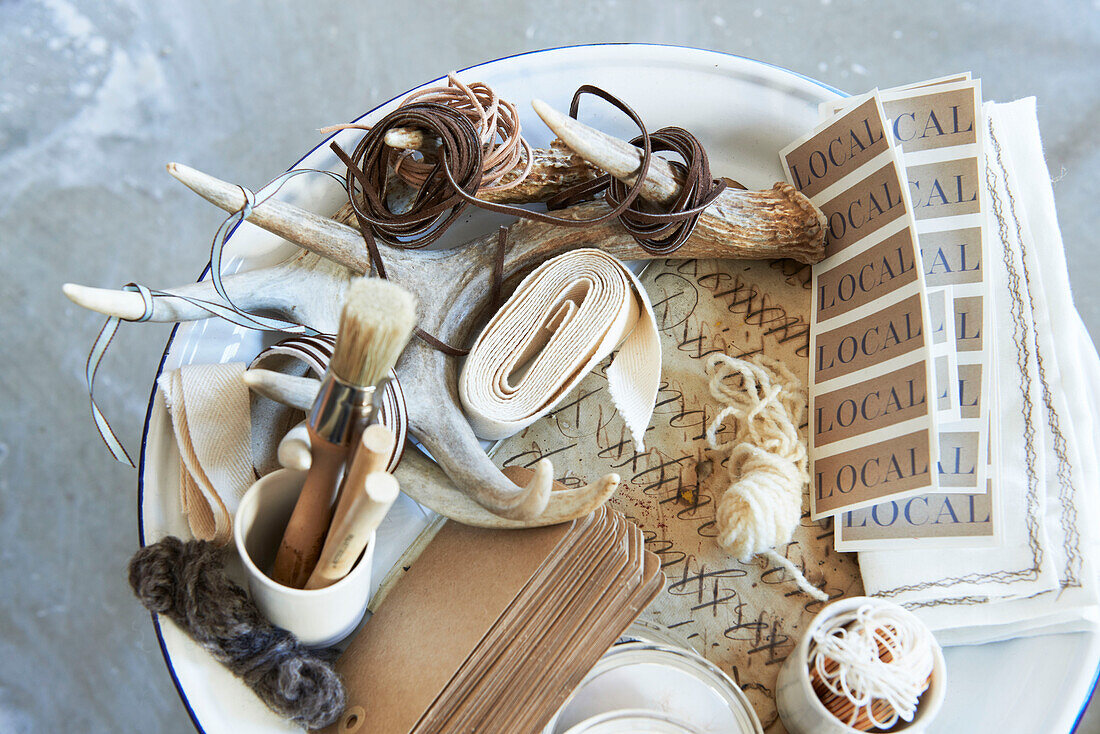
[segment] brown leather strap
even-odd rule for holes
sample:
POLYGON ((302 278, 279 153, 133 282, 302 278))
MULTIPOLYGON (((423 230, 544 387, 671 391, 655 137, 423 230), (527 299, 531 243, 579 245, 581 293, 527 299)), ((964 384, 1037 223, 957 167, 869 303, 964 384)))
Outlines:
MULTIPOLYGON (((451 107, 433 102, 415 102, 389 113, 364 135, 350 156, 334 142, 329 146, 347 167, 346 180, 350 202, 377 276, 387 277, 376 239, 404 249, 420 249, 437 240, 469 204, 493 212, 561 226, 580 227, 603 223, 617 218, 646 251, 664 256, 675 251, 689 237, 704 209, 726 188, 726 182, 712 179, 706 152, 695 137, 683 128, 665 127, 651 135, 636 112, 625 103, 599 87, 583 85, 574 93, 569 114, 576 119, 582 95, 589 94, 603 99, 627 115, 642 133, 630 142, 642 148, 642 161, 635 182, 629 186, 606 175, 563 191, 548 202, 549 211, 603 194, 610 211, 596 217, 578 220, 479 199, 476 195, 482 181, 482 148, 475 128, 468 118, 451 107), (387 174, 393 152, 384 143, 386 131, 398 127, 412 127, 426 130, 441 140, 438 160, 407 211, 399 215, 390 210, 386 202, 387 174), (684 163, 670 162, 684 180, 681 192, 665 212, 650 204, 635 206, 650 165, 653 150, 676 153, 684 163)), ((494 309, 499 306, 507 232, 501 227, 500 245, 492 276, 494 309)), ((454 356, 468 353, 417 329, 417 335, 435 348, 454 356)))

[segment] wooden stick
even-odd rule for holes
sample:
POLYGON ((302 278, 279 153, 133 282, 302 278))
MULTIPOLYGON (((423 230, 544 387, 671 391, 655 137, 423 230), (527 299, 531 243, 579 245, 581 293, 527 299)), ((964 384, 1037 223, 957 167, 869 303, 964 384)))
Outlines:
POLYGON ((368 476, 373 473, 386 471, 396 438, 392 431, 384 425, 375 423, 364 429, 348 463, 348 468, 341 485, 331 527, 335 527, 343 522, 368 476))
POLYGON ((378 528, 400 491, 397 481, 392 475, 384 472, 375 472, 368 475, 362 484, 348 486, 354 493, 353 501, 342 521, 333 524, 322 552, 320 560, 305 586, 306 589, 319 589, 334 584, 349 573, 365 547, 372 533, 378 528))
POLYGON ((387 428, 379 424, 373 424, 364 429, 357 444, 347 461, 345 474, 335 508, 325 523, 326 532, 322 536, 325 544, 317 549, 317 553, 297 588, 309 588, 307 584, 326 558, 330 558, 335 550, 333 528, 342 527, 351 510, 361 496, 366 479, 371 473, 384 471, 394 442, 394 434, 387 428))

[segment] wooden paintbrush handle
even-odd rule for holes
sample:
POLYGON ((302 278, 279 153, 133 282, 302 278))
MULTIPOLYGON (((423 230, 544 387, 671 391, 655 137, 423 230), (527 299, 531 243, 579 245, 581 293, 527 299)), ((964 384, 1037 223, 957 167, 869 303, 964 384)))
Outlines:
POLYGON ((340 487, 336 507, 331 523, 334 527, 342 522, 355 498, 359 495, 368 476, 373 473, 386 471, 395 441, 394 432, 380 424, 371 424, 364 429, 352 451, 345 474, 340 487))
POLYGON ((386 471, 393 449, 395 441, 394 431, 379 422, 367 427, 363 432, 360 439, 360 446, 358 451, 365 452, 364 461, 365 459, 364 469, 367 475, 377 472, 382 472, 386 471))
POLYGON ((375 472, 368 475, 362 484, 348 486, 348 491, 354 491, 354 498, 342 520, 333 523, 319 560, 305 587, 307 589, 317 589, 329 586, 348 574, 363 551, 372 533, 378 528, 400 491, 397 481, 392 475, 384 472, 375 472))
POLYGON ((347 448, 320 438, 311 428, 310 432, 312 462, 301 492, 282 538, 275 562, 272 577, 277 582, 293 588, 302 588, 312 572, 320 555, 333 512, 333 496, 339 475, 347 454, 347 448))

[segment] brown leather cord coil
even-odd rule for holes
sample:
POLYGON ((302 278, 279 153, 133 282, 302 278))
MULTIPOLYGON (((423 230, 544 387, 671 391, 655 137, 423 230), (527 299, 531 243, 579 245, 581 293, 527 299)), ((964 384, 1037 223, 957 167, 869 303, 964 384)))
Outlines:
MULTIPOLYGON (((726 187, 726 181, 712 179, 707 154, 696 137, 680 127, 665 127, 649 135, 653 152, 667 151, 678 154, 685 162, 668 161, 683 181, 681 191, 666 212, 659 212, 648 202, 631 203, 622 213, 619 218, 622 225, 644 249, 655 254, 670 254, 680 247, 690 235, 703 211, 726 187)), ((629 188, 622 182, 606 174, 574 187, 548 201, 548 209, 562 208, 604 191, 605 202, 614 209, 628 196, 629 188)), ((640 135, 629 142, 636 147, 643 139, 640 135)), ((572 109, 571 116, 577 117, 572 109)))
MULTIPOLYGON (((482 181, 482 143, 470 118, 447 104, 414 101, 391 112, 366 132, 350 155, 334 142, 329 146, 347 167, 346 180, 350 201, 378 277, 385 277, 385 267, 376 240, 405 249, 422 248, 438 240, 469 203, 484 210, 562 226, 579 227, 600 224, 617 218, 645 250, 662 255, 672 254, 689 237, 704 209, 726 188, 726 182, 712 179, 706 151, 694 136, 683 128, 666 127, 650 135, 638 114, 623 101, 596 86, 583 85, 574 93, 569 114, 576 119, 583 94, 597 96, 626 114, 642 133, 631 142, 642 149, 642 160, 635 181, 629 186, 607 174, 563 191, 547 205, 552 210, 603 194, 610 210, 597 217, 578 220, 480 199, 476 196, 482 181), (385 144, 385 133, 393 128, 420 128, 441 141, 437 157, 407 211, 399 214, 390 210, 386 202, 386 187, 392 152, 385 144), (684 178, 681 192, 666 211, 638 199, 655 150, 677 153, 685 162, 672 164, 684 178)), ((459 355, 467 353, 417 329, 417 335, 448 354, 459 355)), ((505 249, 500 247, 500 262, 494 266, 494 291, 499 292, 505 249)))

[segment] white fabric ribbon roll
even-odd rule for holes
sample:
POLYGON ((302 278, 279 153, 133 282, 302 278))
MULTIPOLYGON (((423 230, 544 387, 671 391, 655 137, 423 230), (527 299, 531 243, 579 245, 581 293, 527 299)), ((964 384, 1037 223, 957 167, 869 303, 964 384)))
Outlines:
POLYGON ((516 434, 550 411, 605 357, 618 347, 618 352, 606 372, 611 398, 632 436, 637 450, 644 451, 643 441, 654 407, 661 374, 661 352, 655 316, 646 292, 633 273, 614 257, 596 249, 578 249, 551 259, 531 273, 482 331, 467 357, 459 381, 459 393, 469 421, 478 437, 493 440, 516 434))

